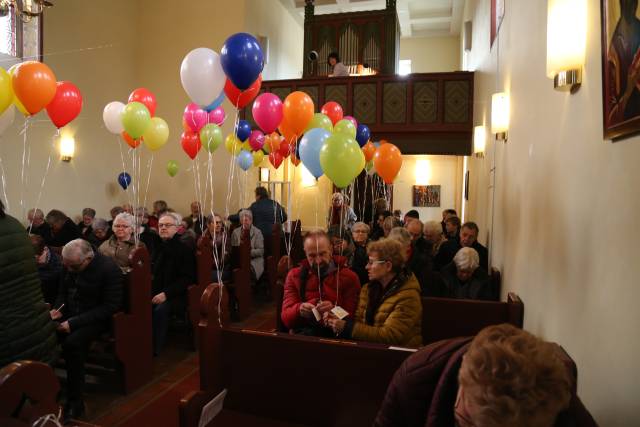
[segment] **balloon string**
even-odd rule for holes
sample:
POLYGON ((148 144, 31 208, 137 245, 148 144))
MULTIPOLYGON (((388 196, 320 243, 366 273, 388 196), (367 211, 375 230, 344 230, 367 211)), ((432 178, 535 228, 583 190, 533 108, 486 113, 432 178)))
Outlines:
POLYGON ((54 150, 55 142, 56 138, 60 135, 60 129, 58 128, 52 139, 46 168, 44 174, 42 178, 41 184, 34 208, 34 214, 31 221, 30 221, 28 230, 28 234, 31 234, 32 229, 33 225, 33 219, 35 216, 35 214, 38 210, 41 198, 45 184, 48 173, 50 168, 52 155, 54 150))
POLYGON ((2 160, 1 156, 0 158, 0 170, 2 182, 3 191, 4 199, 5 202, 7 207, 7 211, 10 211, 10 207, 9 200, 7 196, 6 188, 7 186, 6 184, 5 171, 2 160))
MULTIPOLYGON (((119 149, 122 165, 122 173, 125 174, 126 172, 126 167, 124 158, 122 150, 122 143, 119 137, 116 136, 117 144, 119 149)), ((130 187, 126 186, 128 187, 124 190, 127 196, 128 203, 133 206, 130 195, 128 188, 130 187)))
POLYGON ((23 139, 22 167, 21 172, 21 178, 20 199, 20 203, 23 219, 25 216, 25 206, 24 202, 25 194, 25 172, 26 164, 27 142, 27 131, 30 117, 26 117, 23 124, 23 128, 21 132, 23 139))

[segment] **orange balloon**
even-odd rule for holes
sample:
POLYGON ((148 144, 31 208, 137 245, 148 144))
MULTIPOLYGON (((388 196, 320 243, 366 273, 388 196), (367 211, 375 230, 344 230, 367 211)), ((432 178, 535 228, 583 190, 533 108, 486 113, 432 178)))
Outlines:
POLYGON ((143 140, 143 138, 142 137, 138 139, 133 139, 130 135, 125 132, 127 131, 122 131, 121 135, 124 140, 130 147, 135 149, 136 148, 140 145, 143 140))
POLYGON ((45 64, 35 61, 27 61, 18 65, 13 75, 12 82, 13 89, 15 94, 30 115, 36 114, 50 103, 56 94, 56 77, 50 68, 45 64))
POLYGON ((282 137, 276 132, 274 132, 270 134, 265 136, 265 143, 263 147, 268 153, 275 152, 279 151, 281 139, 282 137))
POLYGON ((402 164, 402 155, 399 149, 395 145, 388 143, 381 144, 375 152, 373 160, 376 171, 386 184, 392 184, 400 169, 402 164))
POLYGON ((368 141, 362 148, 363 153, 365 157, 366 162, 370 161, 373 157, 375 153, 376 149, 374 145, 371 141, 368 141))
POLYGON ((307 93, 296 91, 288 95, 285 99, 283 107, 283 122, 286 122, 287 126, 290 131, 290 134, 295 134, 299 136, 303 134, 307 126, 314 116, 314 105, 312 100, 307 93))
POLYGON ((286 142, 290 144, 295 143, 296 140, 299 135, 293 131, 291 127, 288 123, 283 120, 277 129, 281 132, 280 133, 286 142))

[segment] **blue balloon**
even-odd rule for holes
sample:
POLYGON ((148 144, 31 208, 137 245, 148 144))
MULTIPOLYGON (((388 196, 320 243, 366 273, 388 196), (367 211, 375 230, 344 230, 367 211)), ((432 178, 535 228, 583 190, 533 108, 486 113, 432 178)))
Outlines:
POLYGON ((299 158, 310 173, 317 179, 324 174, 320 162, 320 152, 325 143, 326 139, 330 137, 331 133, 324 129, 320 128, 313 128, 305 133, 299 144, 299 158))
POLYGON ((242 150, 238 155, 236 159, 237 164, 245 171, 247 171, 253 164, 253 157, 251 153, 245 150, 242 150))
POLYGON ((131 183, 131 177, 127 172, 123 172, 118 175, 118 182, 121 187, 125 190, 126 190, 131 183))
POLYGON ((264 59, 262 50, 257 40, 251 35, 247 33, 236 33, 228 38, 225 42, 220 52, 220 59, 222 67, 226 75, 237 88, 241 90, 245 90, 253 84, 263 70, 264 64, 264 59))
POLYGON ((356 139, 360 147, 363 147, 368 141, 371 135, 371 134, 370 130, 368 126, 363 124, 359 124, 357 128, 356 139))
POLYGON ((207 106, 202 108, 206 111, 209 112, 215 109, 220 106, 223 102, 225 98, 225 94, 223 90, 218 97, 210 104, 207 106))
POLYGON ((247 140, 250 136, 251 134, 251 128, 249 124, 246 120, 239 120, 236 130, 236 135, 239 140, 243 142, 247 140))

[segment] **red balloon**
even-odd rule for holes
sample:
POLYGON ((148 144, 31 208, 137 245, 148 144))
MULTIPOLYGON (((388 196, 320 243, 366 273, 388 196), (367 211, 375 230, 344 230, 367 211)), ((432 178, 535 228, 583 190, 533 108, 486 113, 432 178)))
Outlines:
POLYGON ((269 160, 273 166, 277 169, 279 168, 279 167, 282 163, 284 159, 282 155, 278 152, 271 152, 269 155, 269 160))
POLYGON ((82 108, 83 99, 79 89, 73 83, 66 81, 61 81, 56 83, 56 92, 54 97, 50 103, 46 107, 47 113, 51 120, 57 128, 61 128, 76 118, 79 114, 82 108))
POLYGON ((198 133, 189 131, 184 131, 181 136, 181 143, 182 147, 185 152, 192 160, 196 157, 202 146, 198 133))
POLYGON ((135 149, 136 148, 140 145, 143 140, 143 138, 135 139, 130 136, 126 131, 122 131, 121 135, 124 140, 130 147, 135 149))
POLYGON ((287 158, 291 152, 292 151, 291 147, 293 145, 285 141, 282 141, 279 148, 277 152, 285 158, 287 158))
POLYGON ((130 95, 128 99, 128 103, 135 102, 139 102, 145 105, 149 111, 152 118, 154 116, 157 104, 155 95, 152 92, 145 88, 138 88, 133 91, 130 95))
POLYGON ((333 124, 334 125, 339 121, 343 119, 343 110, 339 103, 332 101, 326 103, 322 106, 321 113, 329 117, 333 124))
POLYGON ((255 82, 248 88, 246 90, 242 91, 235 86, 231 81, 232 80, 227 79, 225 84, 224 91, 227 97, 232 104, 239 109, 244 107, 250 103, 258 94, 261 87, 262 80, 262 76, 260 74, 255 82))

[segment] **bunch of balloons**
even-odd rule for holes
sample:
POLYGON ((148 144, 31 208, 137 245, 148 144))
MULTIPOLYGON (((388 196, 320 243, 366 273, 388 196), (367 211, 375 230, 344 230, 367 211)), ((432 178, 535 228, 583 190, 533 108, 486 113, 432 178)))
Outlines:
POLYGON ((13 123, 15 115, 14 106, 27 117, 32 116, 46 108, 49 117, 54 125, 59 129, 73 120, 80 114, 82 107, 82 96, 79 90, 73 83, 66 81, 56 81, 56 77, 51 69, 45 64, 35 61, 26 61, 13 66, 7 71, 0 67, 0 135, 13 123))

